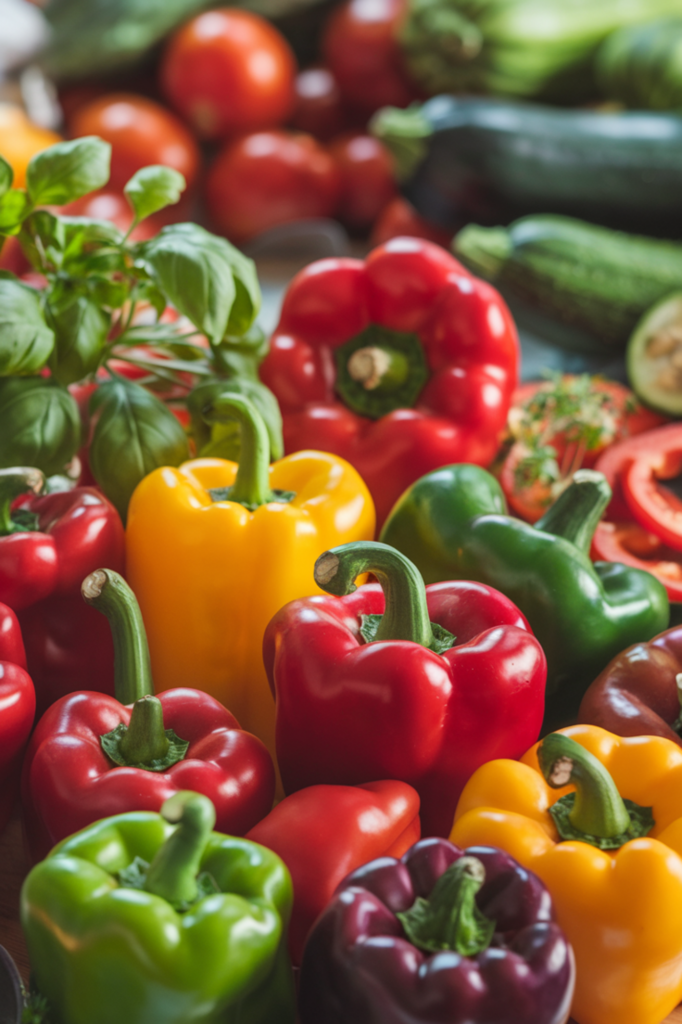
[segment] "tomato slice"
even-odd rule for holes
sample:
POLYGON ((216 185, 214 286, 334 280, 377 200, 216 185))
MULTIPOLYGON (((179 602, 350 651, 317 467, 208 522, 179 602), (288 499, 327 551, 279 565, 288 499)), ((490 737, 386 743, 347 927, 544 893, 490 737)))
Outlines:
POLYGON ((594 561, 618 562, 649 572, 659 580, 666 588, 670 601, 682 602, 682 557, 679 552, 666 547, 659 538, 632 521, 603 521, 598 525, 593 538, 591 556, 594 561))

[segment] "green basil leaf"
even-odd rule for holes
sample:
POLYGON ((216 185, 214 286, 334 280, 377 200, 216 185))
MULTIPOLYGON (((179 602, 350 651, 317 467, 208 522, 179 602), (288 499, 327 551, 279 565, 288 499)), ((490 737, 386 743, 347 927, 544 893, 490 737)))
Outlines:
POLYGON ((27 195, 25 191, 11 189, 0 196, 0 234, 7 235, 13 235, 19 232, 25 216, 31 205, 27 195))
POLYGON ((269 347, 269 340, 259 326, 253 325, 246 333, 239 337, 227 335, 223 340, 220 345, 215 351, 215 361, 220 373, 228 377, 247 377, 252 380, 258 381, 258 367, 268 353, 269 347))
POLYGON ((20 235, 20 243, 25 254, 35 268, 42 270, 49 264, 56 269, 60 269, 62 262, 62 254, 65 238, 63 225, 60 218, 45 210, 37 210, 32 213, 23 224, 20 235))
POLYGON ((50 378, 32 376, 0 378, 0 468, 20 465, 35 466, 49 476, 61 473, 74 456, 80 444, 80 417, 77 403, 67 390, 50 378))
POLYGON ((186 187, 184 175, 169 167, 160 165, 151 165, 141 169, 133 175, 124 188, 124 192, 133 210, 137 221, 141 221, 156 212, 170 205, 177 203, 186 187))
POLYGON ((87 279, 88 291, 92 301, 99 305, 113 310, 122 307, 129 297, 130 289, 128 283, 121 281, 114 281, 102 276, 92 276, 87 279))
POLYGON ((57 143, 34 156, 29 163, 27 171, 27 191, 34 205, 54 204, 62 205, 104 186, 109 181, 111 149, 110 144, 95 136, 86 136, 69 141, 57 143))
POLYGON ((51 363, 51 370, 56 380, 64 386, 79 381, 96 370, 101 359, 111 323, 111 317, 102 310, 98 304, 86 297, 77 297, 61 311, 48 315, 55 334, 56 344, 51 363))
POLYGON ((235 378, 227 380, 214 380, 200 384, 189 394, 186 401, 191 420, 191 432, 200 456, 225 458, 238 462, 240 451, 240 428, 236 421, 207 425, 203 419, 203 412, 208 404, 220 395, 226 393, 242 395, 251 401, 264 420, 270 441, 270 458, 272 462, 283 456, 282 422, 281 413, 275 396, 264 384, 253 380, 235 378))
POLYGON ((14 175, 11 165, 0 155, 0 196, 4 195, 11 187, 12 185, 14 175))
POLYGON ((90 411, 96 418, 89 454, 90 467, 99 485, 125 519, 130 498, 137 485, 148 473, 161 466, 176 466, 189 457, 187 437, 178 421, 163 403, 144 388, 121 377, 101 384, 90 400, 90 411))
POLYGON ((3 276, 0 280, 0 376, 34 374, 45 365, 53 349, 55 340, 54 335, 45 320, 38 292, 15 279, 3 276))
POLYGON ((76 256, 85 250, 89 251, 100 246, 110 245, 117 246, 123 241, 123 234, 112 222, 84 217, 60 215, 60 220, 64 229, 64 246, 65 256, 76 256))
POLYGON ((137 284, 135 296, 136 300, 147 301, 155 311, 159 319, 162 315, 167 307, 167 301, 165 296, 155 284, 150 280, 142 280, 137 284))

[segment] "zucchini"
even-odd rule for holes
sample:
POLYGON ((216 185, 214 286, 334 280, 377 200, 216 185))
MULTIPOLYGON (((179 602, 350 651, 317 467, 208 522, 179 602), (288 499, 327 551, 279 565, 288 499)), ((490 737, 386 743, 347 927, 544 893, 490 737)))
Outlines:
POLYGON ((629 108, 657 110, 682 110, 682 16, 659 19, 646 24, 628 27, 613 33, 599 49, 596 60, 596 76, 600 89, 606 98, 620 102, 629 108))
POLYGON ((371 129, 393 152, 402 192, 423 217, 451 231, 471 219, 484 224, 500 224, 531 213, 559 213, 644 233, 682 235, 682 118, 664 113, 600 113, 593 111, 573 111, 532 104, 482 98, 461 98, 443 95, 404 110, 385 108, 374 117, 371 129))
POLYGON ((410 74, 429 96, 444 92, 487 93, 549 100, 568 103, 590 99, 594 94, 593 58, 598 46, 609 34, 622 27, 644 22, 653 18, 681 13, 679 0, 409 0, 406 16, 399 31, 399 38, 410 74))
POLYGON ((506 292, 547 316, 585 332, 600 343, 624 346, 643 314, 663 298, 680 289, 682 281, 682 245, 617 232, 561 216, 544 215, 524 218, 507 228, 486 228, 470 224, 455 237, 453 250, 474 272, 497 284, 506 292))
POLYGON ((667 416, 682 417, 682 294, 678 293, 661 301, 645 314, 637 326, 628 344, 626 359, 628 375, 633 390, 645 404, 667 416))

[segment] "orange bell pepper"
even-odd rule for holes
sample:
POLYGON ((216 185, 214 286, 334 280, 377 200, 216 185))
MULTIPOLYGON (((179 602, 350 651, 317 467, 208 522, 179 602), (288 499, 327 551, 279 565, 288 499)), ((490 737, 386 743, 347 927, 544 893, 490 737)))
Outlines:
POLYGON ((483 845, 500 846, 543 880, 555 901, 558 921, 575 949, 577 980, 572 1016, 580 1024, 660 1024, 682 998, 682 749, 661 737, 619 737, 597 727, 577 725, 552 734, 525 754, 521 762, 495 759, 476 771, 461 794, 450 839, 460 846, 483 845))
POLYGON ((275 705, 262 660, 263 635, 268 622, 285 603, 321 592, 314 582, 313 568, 317 557, 331 546, 374 537, 375 515, 370 493, 355 469, 339 457, 316 451, 300 451, 269 466, 269 441, 264 422, 249 401, 231 393, 214 401, 213 419, 238 419, 242 431, 240 464, 217 458, 200 458, 175 468, 159 468, 142 480, 131 498, 126 535, 127 577, 141 607, 149 644, 156 691, 181 686, 201 687, 234 713, 242 728, 260 737, 275 758, 275 705))

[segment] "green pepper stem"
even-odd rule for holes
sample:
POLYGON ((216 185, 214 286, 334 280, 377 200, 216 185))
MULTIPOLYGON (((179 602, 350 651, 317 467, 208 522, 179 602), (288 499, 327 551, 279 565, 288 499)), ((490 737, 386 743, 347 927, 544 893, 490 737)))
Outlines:
POLYGON ((597 526, 612 496, 612 491, 604 475, 594 470, 584 469, 576 472, 571 483, 563 492, 542 518, 535 523, 535 528, 540 531, 564 538, 585 554, 589 554, 592 539, 597 526))
POLYGON ((409 362, 405 354, 397 350, 384 346, 369 346, 357 350, 352 354, 348 362, 348 372, 352 379, 361 384, 367 390, 380 392, 384 391, 389 392, 403 385, 409 374, 410 367, 409 362))
POLYGON ((120 703, 127 705, 154 693, 148 644, 139 605, 131 589, 118 573, 107 569, 97 569, 82 582, 81 592, 84 600, 108 618, 113 638, 115 665, 115 694, 120 703))
POLYGON ((424 581, 416 566, 400 552, 388 545, 379 542, 359 541, 336 547, 324 552, 315 562, 314 577, 319 587, 329 593, 342 596, 352 593, 356 588, 353 581, 360 575, 369 571, 377 577, 385 596, 385 609, 375 637, 375 641, 406 640, 430 647, 435 643, 427 607, 424 581))
POLYGON ((408 911, 397 914, 409 940, 420 949, 429 952, 452 950, 464 956, 474 956, 488 948, 493 937, 495 924, 484 916, 476 905, 475 898, 485 880, 485 870, 481 861, 472 856, 463 856, 448 867, 438 880, 428 900, 419 897, 408 911))
POLYGON ((14 522, 11 517, 11 505, 16 498, 28 492, 37 495, 41 493, 45 484, 44 474, 38 469, 31 467, 15 467, 0 469, 0 536, 6 536, 24 529, 21 525, 14 522))
POLYGON ((424 160, 428 152, 428 139, 433 135, 433 127, 423 114, 419 105, 413 105, 405 109, 386 107, 378 111, 372 118, 369 124, 369 131, 387 147, 394 158, 395 172, 398 181, 402 182, 410 179, 424 160))
POLYGON ((180 791, 165 801, 161 808, 161 815, 169 822, 178 823, 178 827, 169 837, 157 852, 148 870, 144 889, 175 905, 194 902, 198 893, 197 880, 202 856, 216 819, 214 806, 208 797, 191 791, 180 791))
POLYGON ((133 706, 129 724, 119 744, 119 750, 130 764, 150 764, 165 757, 170 745, 164 729, 163 710, 162 704, 156 696, 147 695, 135 701, 133 706))
POLYGON ((611 838, 627 832, 631 825, 630 816, 612 778, 602 763, 587 750, 571 738, 560 733, 552 733, 543 740, 537 752, 540 769, 549 786, 558 789, 572 783, 576 788, 575 803, 569 816, 571 823, 575 829, 588 835, 604 838, 611 838))
POLYGON ((240 424, 240 453, 238 470, 235 482, 230 491, 229 500, 243 504, 248 507, 257 507, 272 500, 269 478, 270 448, 268 431, 260 414, 251 402, 242 396, 229 392, 225 392, 213 400, 202 416, 207 423, 235 420, 240 424))

